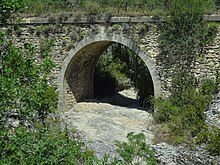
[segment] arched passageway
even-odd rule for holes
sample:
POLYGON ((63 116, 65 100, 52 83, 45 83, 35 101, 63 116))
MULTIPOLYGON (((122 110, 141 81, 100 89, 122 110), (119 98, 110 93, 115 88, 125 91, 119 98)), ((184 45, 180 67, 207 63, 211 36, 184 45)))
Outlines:
POLYGON ((93 98, 94 94, 94 84, 93 86, 94 69, 98 59, 105 50, 114 42, 119 43, 126 46, 136 53, 144 62, 148 69, 150 73, 152 79, 154 90, 154 96, 159 96, 161 92, 161 86, 159 78, 154 63, 150 59, 140 48, 134 41, 125 37, 121 35, 101 33, 96 35, 87 37, 77 44, 75 48, 70 51, 68 56, 64 60, 60 73, 58 83, 58 92, 59 96, 58 109, 61 111, 68 109, 68 107, 79 101, 90 98, 93 98))

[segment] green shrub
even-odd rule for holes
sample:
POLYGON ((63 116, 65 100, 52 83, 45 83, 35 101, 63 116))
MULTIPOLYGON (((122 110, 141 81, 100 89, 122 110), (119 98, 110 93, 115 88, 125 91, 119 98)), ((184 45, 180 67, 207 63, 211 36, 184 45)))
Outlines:
POLYGON ((56 109, 57 103, 57 95, 54 87, 50 86, 48 82, 48 76, 50 72, 55 65, 50 59, 49 50, 51 46, 50 43, 42 53, 44 58, 41 64, 36 64, 35 54, 36 48, 29 43, 25 44, 23 49, 17 48, 11 43, 6 43, 4 40, 4 35, 2 35, 1 49, 0 51, 2 63, 2 74, 0 74, 1 86, 1 90, 0 97, 2 98, 0 104, 0 111, 1 115, 0 124, 4 124, 5 117, 12 112, 16 111, 18 119, 27 120, 31 122, 38 120, 44 121, 48 113, 52 112, 56 109))
POLYGON ((155 165, 157 164, 156 160, 154 156, 154 149, 153 149, 148 145, 146 144, 146 140, 144 135, 143 133, 135 134, 132 132, 127 135, 128 141, 128 142, 116 142, 117 148, 116 150, 123 159, 126 165, 127 164, 139 164, 144 163, 150 165, 155 165))
POLYGON ((0 135, 0 149, 1 147, 0 158, 1 156, 0 164, 22 164, 26 165, 31 164, 87 164, 92 164, 95 159, 92 151, 83 149, 85 148, 83 143, 76 141, 72 140, 67 136, 67 132, 62 132, 58 128, 54 127, 45 127, 45 125, 32 130, 24 127, 17 128, 11 133, 7 130, 1 130, 0 135))
POLYGON ((200 93, 203 95, 210 95, 214 94, 218 92, 218 84, 217 82, 210 79, 207 79, 203 81, 200 88, 200 93))
POLYGON ((8 18, 10 18, 11 15, 15 13, 24 9, 25 5, 24 1, 22 0, 0 0, 0 22, 2 23, 6 23, 8 18))
POLYGON ((156 113, 154 115, 155 118, 158 123, 168 122, 172 120, 173 116, 175 116, 180 113, 181 109, 178 107, 174 105, 173 104, 173 103, 168 100, 166 100, 154 99, 153 102, 154 106, 155 104, 156 113))
POLYGON ((199 133, 197 138, 196 141, 198 143, 205 143, 207 146, 208 151, 214 155, 220 155, 220 149, 219 151, 220 145, 220 140, 219 142, 220 136, 220 129, 216 127, 212 127, 211 129, 207 130, 207 129, 200 133, 200 135, 199 133))
POLYGON ((156 110, 155 115, 154 113, 155 118, 158 123, 167 123, 168 126, 170 130, 174 135, 179 136, 187 137, 190 133, 193 138, 195 136, 203 130, 208 128, 205 122, 205 116, 204 111, 207 109, 210 102, 213 97, 213 95, 215 92, 216 87, 214 81, 208 80, 204 80, 198 89, 190 87, 183 89, 180 94, 179 92, 177 95, 173 95, 168 98, 165 100, 158 99, 154 99, 153 103, 154 103, 156 110), (188 134, 188 135, 185 135, 185 133, 188 134))
POLYGON ((219 154, 218 150, 219 146, 219 141, 217 140, 219 137, 219 129, 212 129, 208 130, 208 127, 205 121, 205 116, 204 111, 207 110, 208 106, 212 99, 214 94, 217 92, 217 87, 215 81, 209 79, 202 81, 200 86, 196 88, 197 87, 186 87, 180 91, 182 92, 177 94, 177 96, 172 93, 173 95, 166 99, 167 100, 155 99, 153 100, 156 110, 157 110, 154 115, 157 122, 163 124, 161 128, 156 132, 163 130, 164 124, 166 127, 166 133, 160 137, 156 137, 155 141, 159 142, 164 141, 171 143, 193 143, 193 138, 198 136, 197 141, 199 142, 203 142, 207 144, 207 148, 212 154, 217 155, 219 154), (175 98, 178 100, 177 102, 175 98))
MULTIPOLYGON (((203 46, 209 43, 214 38, 215 34, 215 30, 212 31, 214 33, 211 33, 211 28, 212 29, 216 29, 216 26, 212 26, 203 20, 205 11, 210 5, 210 1, 198 0, 184 0, 186 1, 178 0, 172 0, 172 2, 169 9, 169 13, 170 17, 166 17, 166 21, 164 23, 161 28, 160 42, 160 46, 161 46, 163 59, 164 65, 175 66, 178 60, 179 65, 175 68, 177 69, 181 67, 182 70, 185 67, 190 69, 193 65, 195 61, 197 55, 203 50, 203 46)), ((189 71, 185 73, 190 73, 189 71)))

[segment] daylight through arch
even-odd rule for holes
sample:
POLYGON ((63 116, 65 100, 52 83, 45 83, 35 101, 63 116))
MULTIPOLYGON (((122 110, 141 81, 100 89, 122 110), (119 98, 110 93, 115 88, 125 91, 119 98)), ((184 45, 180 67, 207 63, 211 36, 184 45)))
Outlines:
POLYGON ((97 61, 102 53, 114 42, 119 43, 126 46, 136 53, 144 62, 148 69, 150 73, 152 79, 154 90, 154 96, 156 97, 160 96, 161 92, 161 85, 155 64, 153 62, 143 51, 134 40, 125 37, 121 35, 114 34, 101 33, 93 36, 89 36, 85 38, 76 45, 75 48, 70 51, 68 55, 65 59, 62 65, 59 76, 58 83, 58 93, 59 97, 58 106, 58 110, 62 111, 67 109, 77 102, 88 98, 92 98, 94 94, 93 78, 94 74, 94 69, 97 61))

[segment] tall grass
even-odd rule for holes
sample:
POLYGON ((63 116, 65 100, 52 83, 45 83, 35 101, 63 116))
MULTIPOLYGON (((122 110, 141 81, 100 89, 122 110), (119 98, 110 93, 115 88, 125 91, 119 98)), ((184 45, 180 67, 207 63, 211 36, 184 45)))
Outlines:
POLYGON ((55 14, 63 12, 79 12, 82 14, 100 14, 112 12, 115 15, 150 15, 155 14, 157 15, 162 13, 164 14, 167 8, 165 0, 159 1, 161 0, 151 0, 147 1, 141 0, 132 0, 128 1, 116 0, 111 1, 103 0, 94 1, 96 0, 53 0, 55 1, 49 0, 23 0, 25 1, 27 5, 27 9, 24 13, 28 15, 38 15, 36 16, 44 15, 55 14))
MULTIPOLYGON (((42 15, 57 14, 65 12, 77 12, 83 14, 100 14, 112 12, 115 15, 155 15, 157 16, 166 15, 172 1, 162 0, 114 0, 110 1, 106 0, 96 0, 98 1, 92 0, 23 0, 25 1, 27 5, 27 10, 26 8, 25 14, 31 15, 35 15, 39 16, 42 15)), ((216 12, 219 8, 220 4, 216 3, 216 4, 213 3, 210 8, 206 10, 206 13, 211 13, 216 12)))

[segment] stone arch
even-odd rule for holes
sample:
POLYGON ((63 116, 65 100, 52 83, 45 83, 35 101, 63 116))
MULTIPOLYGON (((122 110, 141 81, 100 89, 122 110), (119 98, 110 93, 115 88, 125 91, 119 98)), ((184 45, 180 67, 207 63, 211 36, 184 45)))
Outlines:
POLYGON ((99 33, 99 34, 87 37, 78 43, 74 49, 71 49, 68 55, 64 60, 61 68, 58 80, 58 96, 59 94, 58 106, 59 112, 67 109, 71 106, 78 101, 88 98, 93 97, 94 91, 93 83, 93 79, 94 69, 97 61, 102 53, 113 43, 119 43, 126 46, 135 52, 143 60, 147 67, 150 73, 152 79, 154 90, 154 96, 157 97, 161 94, 161 85, 159 77, 154 62, 145 54, 134 40, 125 37, 121 35, 115 34, 99 33))

